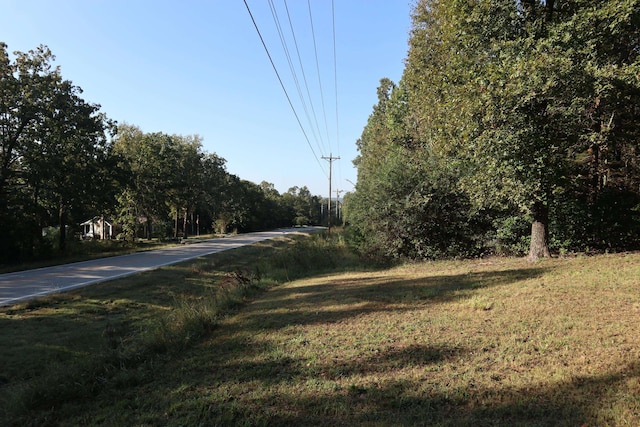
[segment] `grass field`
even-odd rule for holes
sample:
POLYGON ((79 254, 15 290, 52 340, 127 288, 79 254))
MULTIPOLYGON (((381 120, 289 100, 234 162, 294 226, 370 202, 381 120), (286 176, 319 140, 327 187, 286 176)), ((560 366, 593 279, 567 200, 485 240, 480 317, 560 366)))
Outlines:
POLYGON ((640 254, 626 254, 551 259, 534 264, 518 259, 493 259, 415 263, 389 268, 370 268, 349 254, 339 238, 327 239, 316 237, 266 243, 120 281, 2 310, 0 344, 2 413, 9 425, 452 425, 640 425, 640 254))

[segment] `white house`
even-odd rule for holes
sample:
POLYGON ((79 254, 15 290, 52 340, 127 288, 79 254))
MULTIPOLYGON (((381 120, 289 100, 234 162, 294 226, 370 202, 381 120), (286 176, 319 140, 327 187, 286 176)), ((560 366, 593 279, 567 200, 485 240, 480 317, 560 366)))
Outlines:
POLYGON ((95 217, 80 224, 81 228, 81 234, 83 239, 111 239, 113 235, 113 228, 112 224, 103 217, 95 217))

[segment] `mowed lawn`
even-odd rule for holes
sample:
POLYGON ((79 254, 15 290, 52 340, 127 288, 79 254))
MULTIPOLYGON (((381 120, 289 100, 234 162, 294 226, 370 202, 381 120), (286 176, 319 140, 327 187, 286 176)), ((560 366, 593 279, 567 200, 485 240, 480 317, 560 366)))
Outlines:
POLYGON ((49 415, 59 425, 383 425, 590 425, 640 425, 640 254, 620 254, 552 259, 533 264, 520 259, 496 258, 477 260, 415 263, 382 270, 331 273, 278 285, 256 294, 233 314, 222 318, 208 335, 191 346, 157 360, 150 375, 143 375, 135 382, 108 385, 90 399, 65 403, 63 419, 56 418, 54 409, 49 415))

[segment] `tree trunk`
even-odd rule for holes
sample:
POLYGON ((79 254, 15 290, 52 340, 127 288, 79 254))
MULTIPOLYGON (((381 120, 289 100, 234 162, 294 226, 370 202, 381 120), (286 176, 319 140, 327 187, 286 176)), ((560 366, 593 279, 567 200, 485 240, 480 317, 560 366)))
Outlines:
POLYGON ((147 215, 146 220, 146 232, 145 232, 147 240, 151 240, 152 239, 153 229, 152 219, 150 215, 147 215))
POLYGON ((595 206, 598 198, 601 185, 600 166, 600 150, 598 144, 593 144, 590 148, 593 156, 592 167, 591 188, 589 194, 589 202, 591 206, 595 206))
POLYGON ((531 231, 531 238, 530 251, 528 257, 529 261, 535 261, 541 258, 550 257, 550 254, 548 244, 548 207, 544 204, 540 202, 535 202, 533 209, 533 221, 531 231))
POLYGON ((187 208, 185 208, 183 222, 183 238, 186 239, 188 238, 188 212, 187 208))
POLYGON ((63 205, 61 204, 59 208, 59 246, 59 251, 64 252, 66 245, 66 213, 63 205))
POLYGON ((176 208, 175 220, 174 233, 174 239, 176 239, 177 241, 178 235, 178 227, 179 215, 179 211, 177 207, 176 208))

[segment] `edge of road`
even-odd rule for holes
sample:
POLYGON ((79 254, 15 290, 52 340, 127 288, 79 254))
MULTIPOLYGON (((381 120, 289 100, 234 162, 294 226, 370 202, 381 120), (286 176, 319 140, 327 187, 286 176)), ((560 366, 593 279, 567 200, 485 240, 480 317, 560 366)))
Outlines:
MULTIPOLYGON (((199 252, 194 255, 187 255, 147 267, 143 267, 106 277, 98 277, 64 286, 52 286, 36 292, 32 292, 11 298, 0 298, 0 307, 7 306, 39 297, 65 292, 92 285, 106 282, 160 268, 164 266, 176 264, 209 255, 275 238, 286 234, 301 233, 309 234, 326 230, 326 227, 312 226, 297 228, 285 228, 273 230, 240 234, 204 240, 187 244, 188 247, 205 247, 209 244, 227 242, 242 238, 261 237, 249 243, 231 246, 227 248, 212 247, 210 252, 199 252)), ((124 258, 130 258, 147 254, 156 254, 164 252, 174 251, 185 247, 185 245, 178 245, 165 248, 110 257, 105 257, 71 263, 1 274, 0 279, 0 289, 5 290, 10 287, 14 289, 19 289, 21 284, 12 285, 10 281, 11 277, 19 277, 36 273, 55 274, 57 269, 61 271, 76 267, 80 268, 84 266, 98 263, 107 260, 111 261, 124 258)))

